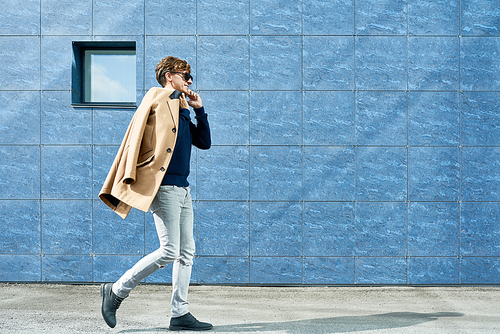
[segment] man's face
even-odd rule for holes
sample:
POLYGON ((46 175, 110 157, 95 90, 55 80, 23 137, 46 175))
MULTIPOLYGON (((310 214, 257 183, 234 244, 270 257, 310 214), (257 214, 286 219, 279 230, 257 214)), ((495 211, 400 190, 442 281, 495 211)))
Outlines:
POLYGON ((169 73, 171 80, 172 87, 182 93, 187 94, 189 90, 189 86, 193 83, 191 75, 185 71, 180 71, 176 72, 171 72, 169 73))

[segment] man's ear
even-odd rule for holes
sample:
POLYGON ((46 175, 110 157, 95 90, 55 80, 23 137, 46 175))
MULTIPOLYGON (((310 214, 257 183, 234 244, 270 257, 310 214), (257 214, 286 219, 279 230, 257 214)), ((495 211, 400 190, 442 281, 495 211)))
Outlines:
POLYGON ((166 72, 165 75, 166 82, 168 82, 172 81, 171 74, 170 72, 166 72))

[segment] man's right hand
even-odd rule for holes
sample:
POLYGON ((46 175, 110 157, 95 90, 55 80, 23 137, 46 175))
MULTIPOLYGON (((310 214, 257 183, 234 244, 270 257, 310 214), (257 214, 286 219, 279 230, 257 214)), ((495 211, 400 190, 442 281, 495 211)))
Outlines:
POLYGON ((180 101, 180 109, 189 109, 189 105, 187 101, 184 93, 182 93, 179 99, 180 101))

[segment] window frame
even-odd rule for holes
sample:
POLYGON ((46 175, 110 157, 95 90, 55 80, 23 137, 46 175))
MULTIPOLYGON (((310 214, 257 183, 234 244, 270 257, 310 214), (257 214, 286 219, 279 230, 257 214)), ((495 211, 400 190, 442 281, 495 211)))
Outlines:
MULTIPOLYGON (((133 52, 136 54, 136 41, 87 41, 81 42, 73 41, 72 44, 73 51, 72 68, 72 107, 93 108, 136 108, 137 102, 86 102, 86 96, 88 89, 87 83, 85 82, 87 67, 86 65, 86 54, 89 51, 106 52, 117 52, 117 54, 124 52, 133 52)), ((135 80, 137 80, 137 71, 135 74, 135 80)))

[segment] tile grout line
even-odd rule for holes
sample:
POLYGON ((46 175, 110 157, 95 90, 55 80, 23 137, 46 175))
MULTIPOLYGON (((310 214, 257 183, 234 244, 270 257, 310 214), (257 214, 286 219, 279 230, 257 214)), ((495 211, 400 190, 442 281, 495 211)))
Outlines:
POLYGON ((409 130, 410 126, 409 121, 409 80, 410 76, 409 71, 409 9, 409 3, 407 0, 406 7, 407 10, 406 15, 406 63, 407 67, 406 90, 406 148, 407 160, 406 162, 407 166, 406 205, 406 257, 405 255, 406 263, 406 284, 409 284, 409 276, 410 272, 409 267, 410 263, 409 242, 409 221, 410 199, 410 158, 409 135, 409 130))
POLYGON ((43 180, 42 167, 42 158, 43 160, 42 151, 43 146, 42 143, 42 71, 41 67, 42 59, 42 5, 40 1, 39 10, 40 8, 39 29, 39 81, 39 94, 38 92, 39 100, 39 123, 40 121, 39 130, 39 144, 40 142, 39 151, 39 191, 39 196, 40 224, 39 222, 40 230, 40 281, 42 281, 43 275, 43 216, 42 193, 43 180))

